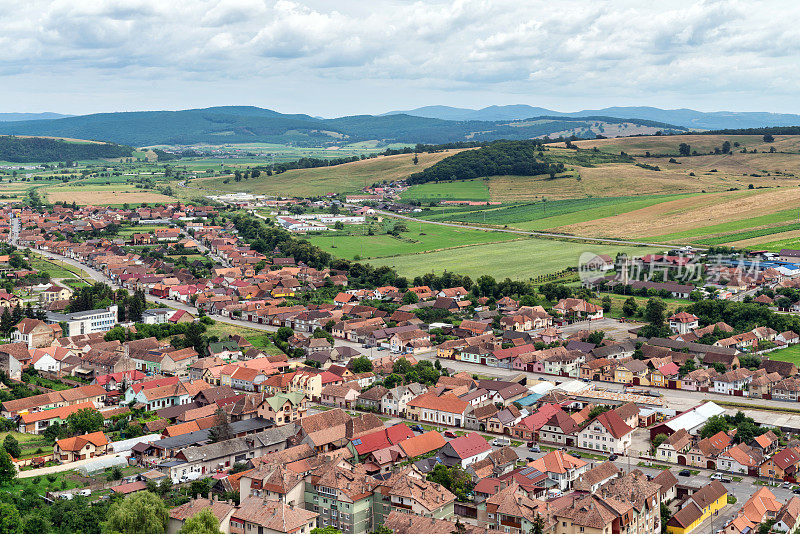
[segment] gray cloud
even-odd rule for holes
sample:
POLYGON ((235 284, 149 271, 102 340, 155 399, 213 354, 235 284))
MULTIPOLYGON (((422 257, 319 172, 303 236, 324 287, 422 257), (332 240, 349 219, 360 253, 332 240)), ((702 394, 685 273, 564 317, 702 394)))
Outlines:
MULTIPOLYGON (((754 5, 742 0, 674 1, 650 4, 631 0, 584 1, 565 3, 540 0, 452 0, 431 2, 394 0, 346 0, 334 3, 322 0, 196 0, 188 3, 159 0, 27 0, 0 0, 0 73, 17 78, 59 81, 66 77, 85 80, 86 90, 108 93, 103 86, 109 80, 162 79, 163 86, 203 85, 202 94, 222 105, 229 93, 221 79, 236 84, 254 78, 270 83, 276 95, 286 88, 281 101, 306 99, 323 84, 334 84, 342 95, 370 94, 369 102, 384 101, 383 109, 402 107, 420 96, 438 98, 438 102, 484 105, 519 100, 519 95, 535 95, 538 99, 568 105, 568 98, 582 96, 588 107, 613 103, 656 103, 658 95, 669 95, 670 101, 711 102, 710 94, 724 93, 733 106, 778 97, 781 110, 798 104, 795 94, 800 75, 795 63, 800 49, 800 4, 786 0, 770 0, 754 5)), ((159 99, 146 91, 133 97, 139 106, 159 99)), ((6 96, 18 94, 5 87, 6 96)), ((5 109, 15 108, 6 98, 5 109)), ((184 107, 178 100, 171 107, 184 107)))

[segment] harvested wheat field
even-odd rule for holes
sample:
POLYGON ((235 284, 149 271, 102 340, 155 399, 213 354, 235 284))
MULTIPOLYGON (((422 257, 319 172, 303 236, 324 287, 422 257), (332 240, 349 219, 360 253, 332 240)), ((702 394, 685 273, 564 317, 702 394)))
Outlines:
MULTIPOLYGON (((739 143, 739 147, 733 147, 734 152, 744 147, 749 151, 754 149, 760 152, 768 152, 772 146, 777 151, 784 151, 797 152, 800 148, 800 136, 782 135, 776 135, 774 143, 764 143, 761 135, 733 135, 706 134, 702 135, 683 135, 617 138, 578 141, 574 143, 581 148, 587 149, 597 147, 601 152, 617 153, 624 151, 635 156, 643 155, 648 151, 654 154, 664 154, 677 155, 679 143, 688 143, 692 150, 702 153, 712 151, 727 140, 731 143, 739 143)), ((555 143, 551 146, 563 147, 565 143, 555 143)))
POLYGON ((126 203, 130 204, 149 203, 157 203, 172 202, 174 198, 158 193, 139 191, 124 191, 120 192, 106 191, 88 191, 77 189, 51 189, 47 191, 47 197, 50 202, 75 202, 80 205, 114 205, 126 203))
POLYGON ((791 189, 753 190, 713 193, 665 202, 623 214, 560 227, 555 230, 578 235, 602 237, 635 238, 652 237, 695 229, 706 226, 760 216, 794 207, 800 207, 800 187, 791 189))

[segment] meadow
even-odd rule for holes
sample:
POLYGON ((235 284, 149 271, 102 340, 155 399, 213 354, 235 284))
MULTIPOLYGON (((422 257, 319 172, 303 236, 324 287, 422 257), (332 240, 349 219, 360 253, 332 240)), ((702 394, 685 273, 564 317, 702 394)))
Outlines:
POLYGON ((769 359, 773 360, 790 362, 800 366, 800 344, 796 344, 785 348, 774 351, 769 354, 769 359))
POLYGON ((464 180, 466 181, 440 183, 432 182, 411 186, 401 194, 402 201, 417 200, 424 202, 428 201, 451 200, 471 200, 482 201, 489 200, 489 190, 484 180, 464 180))
POLYGON ((412 254, 423 252, 488 243, 513 240, 519 237, 509 233, 443 226, 407 221, 403 221, 408 227, 409 232, 400 232, 398 237, 389 234, 371 235, 317 235, 307 237, 311 243, 338 257, 353 259, 357 256, 364 258, 376 258, 412 254))
POLYGON ((646 247, 618 246, 577 243, 534 238, 526 238, 516 240, 435 251, 367 260, 374 265, 385 265, 395 268, 401 275, 412 277, 431 272, 441 275, 445 270, 471 276, 473 280, 484 274, 492 275, 497 279, 511 278, 517 280, 526 280, 547 274, 559 272, 568 267, 577 267, 580 255, 584 252, 613 255, 622 252, 632 255, 640 255, 660 250, 646 247))

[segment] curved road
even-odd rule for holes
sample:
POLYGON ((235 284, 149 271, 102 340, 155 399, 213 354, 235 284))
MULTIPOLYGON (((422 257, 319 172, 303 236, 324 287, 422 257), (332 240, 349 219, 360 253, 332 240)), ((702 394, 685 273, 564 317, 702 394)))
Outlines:
MULTIPOLYGON (((108 277, 101 272, 76 260, 69 258, 47 251, 38 250, 20 246, 20 248, 28 248, 33 252, 48 258, 57 260, 83 271, 93 280, 104 283, 115 289, 121 288, 112 282, 108 277)), ((217 315, 211 317, 216 321, 235 326, 268 332, 273 332, 277 331, 278 327, 270 325, 259 324, 241 320, 233 319, 217 315)), ((198 312, 195 307, 177 301, 159 298, 146 293, 146 300, 160 305, 166 307, 183 310, 196 315, 198 312)), ((356 349, 363 353, 363 348, 360 344, 335 338, 334 345, 338 347, 346 346, 356 349)))

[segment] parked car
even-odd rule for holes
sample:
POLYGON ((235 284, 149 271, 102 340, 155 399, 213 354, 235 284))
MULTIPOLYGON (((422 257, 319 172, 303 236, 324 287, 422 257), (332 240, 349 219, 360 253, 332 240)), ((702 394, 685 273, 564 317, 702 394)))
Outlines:
POLYGON ((781 486, 782 488, 786 489, 790 489, 794 486, 792 484, 788 482, 784 482, 781 486))
POLYGON ((611 454, 608 458, 609 461, 614 461, 618 459, 618 455, 616 454, 611 454))
POLYGON ((531 452, 540 453, 541 451, 539 445, 535 444, 530 446, 529 446, 528 450, 531 452))
POLYGON ((683 476, 686 477, 691 476, 691 471, 688 469, 684 469, 678 472, 679 476, 683 476))
POLYGON ((713 480, 721 480, 722 478, 722 474, 718 472, 717 472, 710 475, 710 479, 713 480))
POLYGON ((800 494, 800 487, 797 487, 792 490, 792 492, 795 494, 800 494))
POLYGON ((414 425, 412 428, 413 431, 422 433, 425 431, 423 427, 421 425, 417 424, 418 425, 414 425))
POLYGON ((529 456, 527 458, 528 463, 529 462, 535 461, 534 460, 534 458, 529 456))
POLYGON ((78 494, 82 496, 87 497, 91 495, 91 490, 89 489, 83 489, 79 491, 78 494))
POLYGON ((528 441, 527 443, 527 447, 529 448, 533 447, 536 443, 533 441, 528 441))
POLYGON ((443 433, 444 437, 452 439, 456 438, 458 436, 452 431, 448 430, 443 433))
POLYGON ((493 446, 508 446, 512 443, 511 442, 508 438, 504 438, 498 437, 493 440, 492 443, 493 446))

